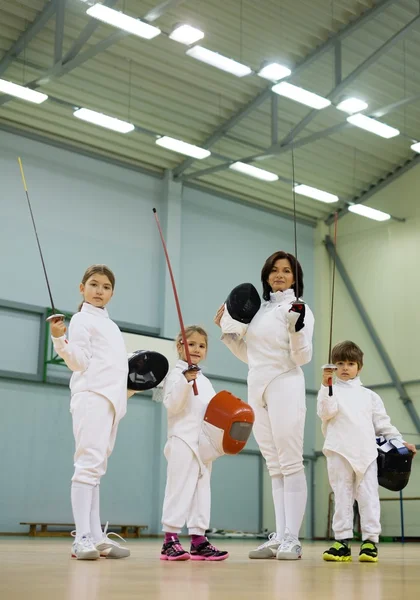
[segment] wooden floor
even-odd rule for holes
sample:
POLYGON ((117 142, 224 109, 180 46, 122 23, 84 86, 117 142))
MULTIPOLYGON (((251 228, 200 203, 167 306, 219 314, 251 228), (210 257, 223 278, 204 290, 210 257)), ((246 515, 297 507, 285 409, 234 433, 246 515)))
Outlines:
POLYGON ((230 558, 223 563, 183 562, 162 562, 158 558, 161 543, 157 540, 130 540, 127 544, 132 552, 131 558, 119 560, 77 561, 69 558, 70 539, 30 539, 26 538, 0 538, 0 600, 179 600, 259 600, 307 600, 387 600, 418 598, 420 591, 420 544, 383 543, 380 547, 380 561, 376 564, 357 563, 358 545, 353 546, 354 562, 345 564, 327 563, 322 560, 322 551, 326 549, 326 543, 304 543, 304 556, 301 561, 249 560, 246 555, 255 544, 252 540, 227 540, 217 546, 230 551, 230 558))

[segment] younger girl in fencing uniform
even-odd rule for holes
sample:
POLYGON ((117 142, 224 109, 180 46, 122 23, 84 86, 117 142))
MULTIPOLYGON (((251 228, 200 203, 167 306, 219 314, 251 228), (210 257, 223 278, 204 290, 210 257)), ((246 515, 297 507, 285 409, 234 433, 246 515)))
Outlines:
POLYGON ((163 508, 162 523, 165 536, 160 558, 169 561, 197 560, 218 561, 228 559, 228 552, 219 550, 211 545, 205 536, 205 531, 209 528, 211 499, 210 482, 212 462, 204 462, 199 451, 199 440, 202 425, 207 406, 216 393, 212 385, 197 366, 205 358, 207 351, 207 334, 201 327, 191 326, 186 328, 186 336, 192 364, 197 368, 189 369, 180 333, 176 341, 179 357, 178 362, 165 381, 163 402, 167 410, 168 422, 168 439, 164 452, 167 462, 167 478, 163 508), (191 539, 191 545, 189 553, 182 548, 178 536, 186 523, 191 539), (197 384, 198 396, 194 396, 193 387, 194 380, 197 384))
POLYGON ((76 529, 72 552, 73 557, 80 559, 97 559, 100 555, 109 558, 121 558, 129 556, 130 552, 108 537, 101 529, 99 491, 100 480, 106 471, 108 458, 113 450, 119 422, 126 414, 128 364, 126 348, 119 328, 109 317, 106 306, 112 297, 115 285, 114 273, 104 265, 92 265, 84 274, 80 287, 84 300, 70 322, 68 340, 65 335, 66 327, 60 317, 51 321, 51 332, 54 349, 73 372, 70 383, 71 395, 71 410, 76 448, 74 459, 75 472, 72 479, 71 500, 76 529))

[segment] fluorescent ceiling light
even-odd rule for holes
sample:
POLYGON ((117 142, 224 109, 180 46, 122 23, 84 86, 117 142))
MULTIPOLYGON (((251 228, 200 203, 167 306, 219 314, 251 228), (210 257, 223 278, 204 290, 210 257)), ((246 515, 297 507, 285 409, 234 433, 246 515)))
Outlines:
POLYGON ((299 184, 294 187, 296 193, 318 200, 327 203, 334 203, 339 200, 338 196, 310 186, 302 184, 299 184))
POLYGON ((351 212, 374 220, 379 221, 385 221, 390 219, 391 217, 390 215, 384 212, 366 206, 362 204, 349 205, 348 210, 351 212))
POLYGON ((242 77, 250 74, 252 71, 249 67, 224 56, 216 52, 207 49, 201 46, 196 45, 186 51, 186 54, 210 65, 237 76, 242 77))
POLYGON ((420 153, 420 142, 418 142, 411 145, 411 149, 414 151, 418 153, 420 153))
POLYGON ((135 129, 135 126, 132 124, 104 114, 86 108, 82 108, 77 110, 72 114, 79 119, 107 128, 121 133, 127 133, 135 129))
POLYGON ((321 109, 325 108, 331 104, 331 101, 323 97, 287 82, 282 82, 272 86, 272 91, 276 93, 316 109, 321 109))
POLYGON ((228 167, 231 169, 253 177, 266 181, 273 182, 278 180, 279 178, 276 174, 256 167, 242 162, 235 162, 228 167))
POLYGON ((291 70, 287 67, 275 62, 264 65, 258 73, 259 76, 266 79, 274 82, 289 76, 291 74, 291 70))
POLYGON ((171 137, 165 136, 156 139, 156 144, 163 147, 176 152, 199 159, 203 159, 208 157, 211 153, 210 151, 171 137))
POLYGON ((399 130, 381 122, 362 114, 358 114, 348 117, 347 120, 348 122, 358 127, 382 137, 388 139, 399 135, 399 130))
POLYGON ((45 101, 49 96, 31 89, 8 81, 0 78, 0 92, 31 102, 39 104, 45 101))
POLYGON ((182 24, 176 26, 172 31, 168 37, 173 40, 183 44, 190 45, 195 43, 204 37, 204 32, 187 24, 182 24))
POLYGON ((362 100, 356 98, 350 97, 352 98, 347 98, 339 103, 336 107, 339 110, 351 114, 357 113, 364 110, 368 108, 368 104, 362 100))
POLYGON ((147 39, 152 39, 161 33, 160 29, 156 27, 129 16, 123 13, 108 7, 102 4, 96 4, 85 11, 88 15, 108 24, 121 29, 138 36, 147 39))

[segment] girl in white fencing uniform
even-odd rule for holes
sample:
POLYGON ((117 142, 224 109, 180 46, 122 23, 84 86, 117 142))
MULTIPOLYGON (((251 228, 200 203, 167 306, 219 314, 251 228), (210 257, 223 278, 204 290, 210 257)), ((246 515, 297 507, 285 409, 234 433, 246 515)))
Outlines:
POLYGON ((214 322, 222 328, 222 340, 237 357, 248 364, 248 400, 255 413, 254 436, 265 459, 271 477, 276 523, 276 532, 272 534, 267 542, 250 552, 250 558, 299 559, 302 551, 298 538, 306 507, 307 489, 303 463, 303 437, 306 411, 305 398, 305 382, 301 366, 309 362, 312 356, 313 315, 308 306, 294 307, 293 302, 303 294, 303 271, 293 255, 280 251, 270 256, 264 264, 261 274, 264 301, 249 326, 233 322, 224 304, 218 311, 214 322))
POLYGON ((377 544, 381 530, 380 519, 380 506, 378 485, 376 437, 383 436, 387 439, 404 445, 416 454, 416 447, 403 441, 400 432, 392 425, 381 398, 374 392, 364 387, 358 376, 363 364, 363 353, 357 345, 349 340, 335 346, 332 351, 332 361, 336 366, 336 379, 332 396, 329 395, 328 380, 333 374, 333 369, 324 369, 323 382, 318 395, 318 414, 322 421, 322 429, 325 439, 323 451, 327 459, 328 477, 335 496, 335 510, 333 520, 333 528, 336 541, 331 548, 322 554, 325 561, 346 562, 351 561, 350 540, 353 536, 353 503, 357 500, 361 521, 362 543, 359 555, 359 562, 377 562, 378 558, 377 544))
POLYGON ((73 372, 70 383, 71 395, 71 410, 76 448, 74 459, 75 472, 72 479, 71 500, 76 529, 72 552, 73 557, 80 559, 97 559, 101 555, 110 558, 121 558, 129 556, 130 552, 108 537, 101 529, 99 491, 100 479, 106 473, 107 461, 114 447, 118 424, 126 412, 128 363, 124 340, 118 327, 109 317, 106 306, 112 297, 115 285, 115 277, 111 270, 104 265, 92 265, 84 274, 80 287, 84 300, 70 322, 68 340, 65 335, 66 327, 60 317, 51 321, 51 332, 54 349, 73 372))
POLYGON ((210 481, 212 461, 204 463, 199 451, 199 439, 205 412, 210 401, 216 394, 210 382, 198 368, 198 364, 205 358, 207 351, 207 334, 200 326, 188 326, 185 331, 192 364, 195 368, 189 369, 180 333, 177 339, 178 362, 165 381, 163 402, 167 410, 168 422, 168 439, 164 452, 167 462, 167 479, 163 509, 162 522, 165 537, 160 556, 161 560, 177 561, 192 560, 220 561, 228 558, 228 552, 219 550, 211 545, 205 536, 205 531, 209 528, 211 495, 210 481), (191 539, 191 545, 189 553, 182 548, 178 536, 186 523, 191 539), (194 380, 197 384, 198 396, 194 396, 193 387, 194 380))

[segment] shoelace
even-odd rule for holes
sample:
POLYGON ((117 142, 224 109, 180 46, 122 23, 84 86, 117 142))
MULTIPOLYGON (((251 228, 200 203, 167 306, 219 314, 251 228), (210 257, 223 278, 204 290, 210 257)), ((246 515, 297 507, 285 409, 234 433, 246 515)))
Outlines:
POLYGON ((258 550, 263 549, 273 544, 277 539, 277 533, 275 532, 273 532, 269 534, 268 539, 267 541, 258 547, 258 550))
POLYGON ((174 542, 172 548, 177 552, 184 552, 184 550, 181 545, 180 542, 176 542, 175 544, 174 542))
POLYGON ((126 543, 126 541, 123 537, 118 534, 114 532, 111 532, 107 533, 109 522, 106 522, 106 524, 103 533, 104 537, 113 545, 121 546, 120 545, 119 543, 111 539, 108 537, 112 535, 117 537, 120 539, 125 543, 126 543))

